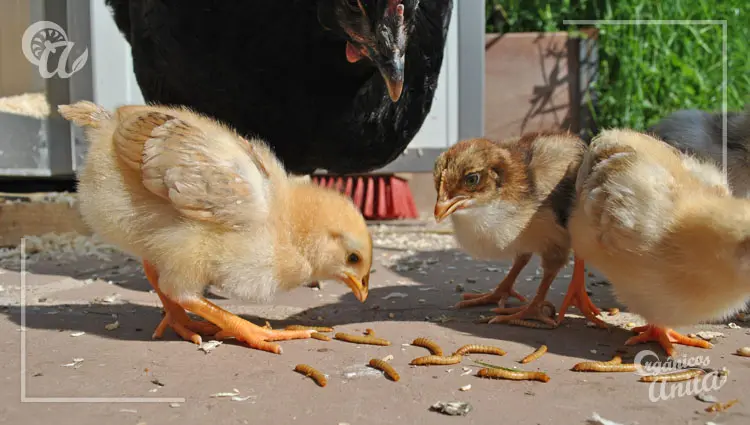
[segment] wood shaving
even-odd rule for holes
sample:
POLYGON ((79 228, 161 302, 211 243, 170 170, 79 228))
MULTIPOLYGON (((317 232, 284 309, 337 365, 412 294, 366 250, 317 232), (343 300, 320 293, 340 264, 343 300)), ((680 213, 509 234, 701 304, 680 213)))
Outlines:
POLYGON ((700 338, 706 341, 711 341, 716 338, 725 337, 725 334, 720 332, 710 331, 700 331, 702 332, 697 332, 695 335, 700 338))
POLYGON ((209 340, 211 341, 204 342, 199 345, 198 350, 203 351, 207 354, 214 350, 215 349, 223 343, 222 341, 213 340, 209 340))
POLYGON ((222 398, 238 396, 240 393, 240 391, 234 388, 232 392, 223 392, 215 393, 210 395, 211 398, 222 398))
POLYGON ((619 423, 609 420, 602 418, 598 413, 594 412, 591 418, 587 420, 587 425, 625 425, 620 423, 619 423))
POLYGON ((441 402, 439 401, 431 406, 429 410, 441 413, 451 416, 464 416, 468 414, 472 409, 472 407, 469 403, 457 401, 453 402, 441 402))
POLYGON ((65 364, 61 366, 66 367, 72 367, 76 369, 79 368, 84 360, 83 358, 73 358, 71 363, 65 364))
POLYGON ((252 398, 257 398, 257 396, 250 395, 242 397, 243 396, 235 396, 231 397, 231 400, 240 402, 248 400, 252 398))
POLYGON ((385 357, 380 360, 387 362, 390 361, 394 359, 394 356, 393 355, 389 355, 385 357))
POLYGON ((468 391, 470 390, 472 386, 469 384, 464 386, 463 386, 458 389, 461 391, 468 391))
POLYGON ((732 322, 731 322, 726 326, 731 329, 740 329, 742 328, 738 325, 732 322))
POLYGON ((176 408, 180 407, 180 403, 171 403, 168 405, 172 408, 176 408))
POLYGON ((736 354, 743 357, 750 357, 750 347, 742 347, 737 350, 736 354))
POLYGON ((699 393, 701 394, 696 395, 696 399, 703 402, 710 403, 717 403, 718 399, 714 396, 710 394, 703 393, 699 393))
POLYGON ((105 329, 108 331, 111 331, 116 329, 119 328, 120 324, 119 321, 114 321, 116 322, 110 323, 105 325, 105 329))
POLYGON ((76 331, 78 332, 73 332, 69 335, 72 337, 78 337, 83 335, 86 333, 83 331, 76 331))
POLYGON ((392 298, 404 298, 408 297, 408 294, 399 292, 393 292, 381 298, 383 300, 388 300, 392 298))

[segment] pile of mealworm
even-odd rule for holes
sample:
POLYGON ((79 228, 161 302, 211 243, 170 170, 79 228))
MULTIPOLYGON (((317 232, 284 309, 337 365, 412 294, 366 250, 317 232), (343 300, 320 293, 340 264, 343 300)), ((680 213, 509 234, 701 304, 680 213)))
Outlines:
MULTIPOLYGON (((460 363, 466 354, 485 354, 505 356, 506 352, 500 348, 492 346, 471 344, 460 347, 450 355, 446 356, 441 346, 428 338, 420 337, 412 341, 411 345, 427 349, 431 355, 414 358, 409 364, 414 366, 451 365, 460 363)), ((528 371, 506 368, 476 361, 476 363, 486 367, 478 371, 476 376, 483 378, 514 380, 529 380, 543 382, 548 382, 551 378, 543 371, 528 371)), ((573 366, 572 371, 585 372, 637 372, 637 365, 633 363, 623 363, 621 356, 617 353, 610 361, 593 361, 581 362, 573 366)), ((698 368, 668 373, 641 377, 640 382, 675 382, 689 380, 703 375, 707 372, 698 368)), ((391 346, 390 341, 375 336, 374 330, 367 328, 363 335, 355 335, 343 333, 336 333, 334 338, 341 341, 359 344, 382 346, 391 346)), ((369 361, 368 366, 381 371, 395 383, 400 380, 400 376, 392 366, 384 359, 373 358, 369 361)), ((314 380, 319 386, 324 387, 328 384, 324 374, 309 365, 299 363, 294 370, 314 380)), ((332 340, 325 334, 335 331, 330 327, 291 325, 284 328, 288 330, 316 330, 312 337, 324 341, 332 340)), ((527 364, 538 359, 548 351, 546 344, 541 346, 520 360, 520 364, 527 364)), ((744 347, 736 352, 738 356, 750 356, 750 348, 744 347)))

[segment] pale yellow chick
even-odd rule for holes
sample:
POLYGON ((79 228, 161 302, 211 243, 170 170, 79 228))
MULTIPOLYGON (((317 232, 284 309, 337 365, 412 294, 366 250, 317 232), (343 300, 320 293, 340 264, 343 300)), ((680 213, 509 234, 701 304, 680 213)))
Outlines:
POLYGON ((159 338, 168 325, 184 338, 200 344, 200 334, 215 334, 217 338, 235 337, 258 349, 281 354, 281 347, 269 341, 309 338, 311 331, 279 331, 262 328, 223 310, 201 296, 210 283, 239 298, 267 303, 277 290, 288 290, 314 280, 338 280, 349 286, 360 301, 365 302, 372 259, 372 242, 363 217, 351 201, 342 195, 300 179, 291 179, 270 149, 260 140, 245 140, 232 130, 206 117, 184 109, 150 106, 124 106, 111 113, 90 102, 59 106, 59 111, 66 119, 86 128, 90 144, 85 164, 78 174, 80 210, 86 223, 104 239, 143 259, 147 277, 164 304, 166 316, 153 335, 159 338), (209 322, 191 321, 184 310, 194 312, 209 322))
POLYGON ((628 340, 628 344, 654 340, 659 342, 670 356, 675 354, 673 343, 709 348, 709 343, 678 334, 671 328, 726 317, 743 308, 750 295, 750 201, 732 197, 725 179, 715 165, 686 156, 670 146, 650 136, 627 130, 608 130, 594 139, 579 171, 577 183, 577 205, 572 214, 569 225, 575 253, 601 271, 613 285, 616 296, 634 312, 643 316, 650 325, 635 329, 642 334, 628 340))

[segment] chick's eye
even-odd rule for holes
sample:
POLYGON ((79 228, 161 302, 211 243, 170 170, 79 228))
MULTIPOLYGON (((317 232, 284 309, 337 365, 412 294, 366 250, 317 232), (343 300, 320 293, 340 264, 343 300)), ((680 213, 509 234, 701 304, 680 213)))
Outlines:
POLYGON ((475 186, 479 183, 480 179, 480 177, 478 173, 469 173, 471 174, 467 174, 464 178, 464 181, 467 186, 475 186))
POLYGON ((353 9, 358 10, 359 10, 359 0, 347 0, 348 5, 353 9))
POLYGON ((360 259, 359 255, 355 253, 350 253, 347 259, 347 262, 351 264, 355 264, 359 262, 360 260, 360 259))

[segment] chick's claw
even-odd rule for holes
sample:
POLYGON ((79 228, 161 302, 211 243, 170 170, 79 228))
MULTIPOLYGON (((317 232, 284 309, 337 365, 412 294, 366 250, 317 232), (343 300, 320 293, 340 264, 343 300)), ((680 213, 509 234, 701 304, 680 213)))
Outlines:
POLYGON ((185 340, 190 341, 198 345, 202 343, 201 335, 211 336, 218 333, 220 329, 212 323, 190 320, 184 310, 180 313, 167 312, 163 319, 157 327, 152 335, 153 339, 161 339, 167 327, 173 329, 179 336, 185 340))
POLYGON ((499 289, 491 293, 479 294, 463 294, 463 300, 455 305, 455 308, 459 309, 492 304, 496 304, 503 307, 508 298, 512 297, 516 298, 520 301, 525 303, 527 300, 524 296, 512 289, 506 290, 502 290, 499 289))
POLYGON ((555 312, 554 305, 546 301, 541 302, 533 301, 528 306, 513 308, 499 308, 491 310, 496 313, 504 314, 506 315, 499 315, 491 319, 488 323, 492 324, 497 323, 505 323, 513 320, 526 319, 530 319, 537 320, 552 327, 556 327, 558 323, 554 320, 555 312))
POLYGON ((234 331, 222 330, 215 335, 216 340, 222 340, 232 338, 245 342, 252 348, 279 354, 283 351, 279 345, 270 341, 277 341, 297 339, 305 339, 310 338, 310 335, 316 331, 312 330, 305 330, 289 331, 285 330, 271 331, 261 327, 256 327, 254 324, 247 322, 248 326, 234 331))

